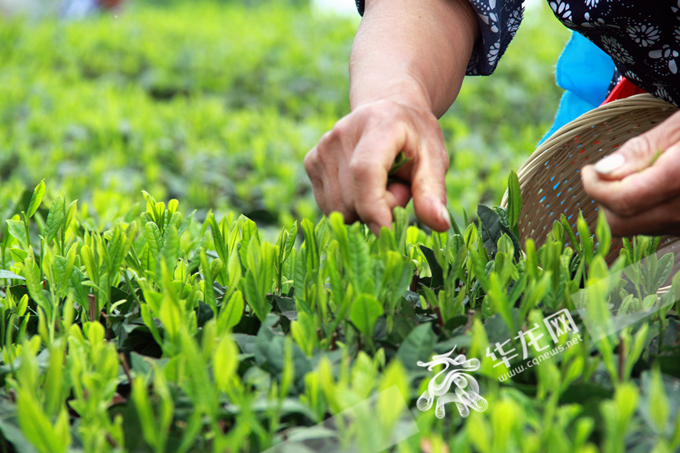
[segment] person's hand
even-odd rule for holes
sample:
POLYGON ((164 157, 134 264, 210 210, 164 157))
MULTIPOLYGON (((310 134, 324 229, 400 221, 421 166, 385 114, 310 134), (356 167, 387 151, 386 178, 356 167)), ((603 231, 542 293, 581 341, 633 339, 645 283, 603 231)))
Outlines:
POLYGON ((661 235, 665 234, 680 235, 680 111, 648 132, 628 141, 617 151, 594 165, 585 166, 581 171, 584 188, 603 208, 614 236, 621 237, 640 234, 651 235, 661 235))
POLYGON ((438 231, 446 231, 451 226, 447 209, 445 178, 449 163, 441 129, 435 115, 430 111, 387 100, 383 100, 362 105, 336 123, 333 129, 324 135, 317 146, 308 153, 304 160, 305 168, 310 178, 317 203, 325 214, 335 211, 342 213, 347 223, 360 219, 377 235, 382 226, 392 227, 392 210, 398 205, 404 207, 413 196, 416 215, 425 224, 438 231), (402 151, 410 160, 393 175, 405 183, 392 183, 388 186, 388 173, 395 158, 402 151))

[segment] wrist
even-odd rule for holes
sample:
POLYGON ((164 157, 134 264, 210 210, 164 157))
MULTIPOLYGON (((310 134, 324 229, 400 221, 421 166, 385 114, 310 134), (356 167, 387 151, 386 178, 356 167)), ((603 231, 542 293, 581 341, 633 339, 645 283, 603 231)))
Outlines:
POLYGON ((380 101, 389 101, 419 110, 424 110, 434 113, 431 98, 423 86, 414 78, 408 77, 404 77, 387 83, 383 80, 369 80, 350 84, 350 105, 352 112, 362 106, 380 101))

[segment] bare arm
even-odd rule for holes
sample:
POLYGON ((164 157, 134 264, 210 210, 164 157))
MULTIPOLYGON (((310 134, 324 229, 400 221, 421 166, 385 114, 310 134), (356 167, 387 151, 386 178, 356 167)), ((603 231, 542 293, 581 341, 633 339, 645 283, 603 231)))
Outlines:
POLYGON ((474 11, 467 0, 368 0, 363 18, 355 39, 350 59, 350 98, 352 110, 364 104, 387 99, 427 109, 439 117, 445 113, 454 101, 460 89, 474 43, 479 37, 479 30, 474 11))
POLYGON ((364 16, 355 39, 350 62, 350 100, 352 112, 337 123, 305 157, 305 167, 311 179, 316 199, 323 212, 340 211, 348 222, 361 218, 377 234, 382 226, 391 226, 393 209, 397 205, 405 206, 413 196, 416 214, 421 221, 436 230, 443 231, 451 227, 445 210, 446 198, 445 177, 449 164, 441 130, 437 120, 451 105, 459 92, 473 46, 479 35, 475 14, 467 0, 367 0, 364 16), (386 188, 388 172, 395 157, 401 151, 413 159, 396 175, 411 185, 394 183, 386 188))

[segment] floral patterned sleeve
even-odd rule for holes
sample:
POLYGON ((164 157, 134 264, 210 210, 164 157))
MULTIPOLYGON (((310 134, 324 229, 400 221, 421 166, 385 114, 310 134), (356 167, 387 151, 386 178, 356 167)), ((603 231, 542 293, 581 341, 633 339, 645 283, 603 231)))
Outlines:
MULTIPOLYGON (((522 5, 522 0, 469 0, 476 13, 481 33, 481 37, 475 45, 466 70, 466 75, 492 75, 501 57, 514 36, 522 20, 524 9, 522 5)), ((363 16, 364 10, 364 0, 355 0, 359 14, 363 16)))

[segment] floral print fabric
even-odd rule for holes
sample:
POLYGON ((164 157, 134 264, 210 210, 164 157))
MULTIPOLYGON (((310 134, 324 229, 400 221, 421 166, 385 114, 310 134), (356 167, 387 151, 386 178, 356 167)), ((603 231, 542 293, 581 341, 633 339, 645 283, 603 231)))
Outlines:
MULTIPOLYGON (((612 80, 612 88, 621 75, 649 93, 680 107, 680 0, 547 0, 555 16, 567 27, 581 34, 610 55, 617 67, 612 80)), ((476 45, 467 68, 467 75, 489 75, 493 73, 500 59, 516 32, 523 17, 522 0, 469 0, 477 14, 482 37, 476 45)), ((359 13, 363 14, 363 0, 356 0, 359 13)))

